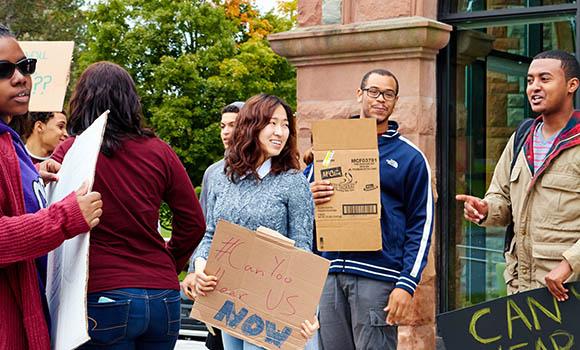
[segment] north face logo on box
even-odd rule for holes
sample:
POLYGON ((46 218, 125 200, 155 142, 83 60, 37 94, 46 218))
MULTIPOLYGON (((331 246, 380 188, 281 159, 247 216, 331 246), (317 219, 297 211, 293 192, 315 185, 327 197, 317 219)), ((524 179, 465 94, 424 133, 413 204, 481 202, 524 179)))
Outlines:
POLYGON ((341 177, 343 176, 341 167, 333 167, 335 168, 322 169, 321 172, 321 177, 323 180, 326 179, 341 177))

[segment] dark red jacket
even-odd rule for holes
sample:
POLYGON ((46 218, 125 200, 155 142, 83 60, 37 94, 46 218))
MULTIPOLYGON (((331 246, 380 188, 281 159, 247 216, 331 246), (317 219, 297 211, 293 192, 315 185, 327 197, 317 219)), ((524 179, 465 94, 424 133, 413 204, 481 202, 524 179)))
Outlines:
MULTIPOLYGON (((205 233, 205 221, 193 187, 185 169, 174 151, 164 142, 156 137, 141 137, 136 139, 126 139, 112 157, 106 157, 102 153, 98 155, 93 189, 102 194, 103 206, 103 214, 98 225, 91 231, 89 254, 89 272, 88 293, 123 288, 168 289, 179 290, 177 274, 184 266, 205 233), (173 213, 173 227, 171 239, 166 243, 158 231, 159 209, 162 202, 167 203, 173 213)), ((72 137, 64 141, 53 153, 52 158, 61 162, 76 138, 72 137)))
POLYGON ((25 214, 24 201, 19 164, 10 133, 2 133, 0 137, 0 349, 19 350, 29 349, 40 350, 50 349, 50 340, 41 302, 37 270, 34 259, 45 254, 61 245, 64 240, 90 230, 82 215, 74 193, 72 193, 63 200, 33 214, 25 214))

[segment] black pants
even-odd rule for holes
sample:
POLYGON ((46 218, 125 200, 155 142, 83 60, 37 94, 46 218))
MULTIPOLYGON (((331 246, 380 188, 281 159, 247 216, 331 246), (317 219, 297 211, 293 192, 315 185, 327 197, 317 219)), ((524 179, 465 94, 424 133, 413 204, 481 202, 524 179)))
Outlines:
POLYGON ((214 328, 213 329, 216 334, 215 336, 209 332, 208 333, 208 337, 207 335, 205 346, 210 350, 224 350, 220 329, 214 328))

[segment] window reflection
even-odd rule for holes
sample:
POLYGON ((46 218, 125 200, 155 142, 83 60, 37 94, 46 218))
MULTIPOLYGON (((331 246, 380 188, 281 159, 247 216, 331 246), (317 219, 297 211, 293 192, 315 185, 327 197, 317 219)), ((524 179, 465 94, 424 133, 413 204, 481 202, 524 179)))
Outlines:
POLYGON ((554 5, 576 3, 574 0, 531 0, 457 0, 453 2, 454 12, 468 12, 514 8, 523 8, 547 5, 554 5))

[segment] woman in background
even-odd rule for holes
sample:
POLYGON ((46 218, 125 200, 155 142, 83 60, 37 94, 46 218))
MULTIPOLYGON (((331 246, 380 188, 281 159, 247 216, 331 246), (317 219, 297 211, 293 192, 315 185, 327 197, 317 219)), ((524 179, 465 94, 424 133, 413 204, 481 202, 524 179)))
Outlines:
MULTIPOLYGON (((295 241, 295 247, 311 251, 313 216, 313 202, 308 183, 299 170, 295 121, 290 107, 276 96, 262 94, 250 98, 241 110, 236 120, 236 125, 225 158, 225 172, 215 172, 208 195, 206 211, 207 227, 205 235, 194 257, 195 271, 188 281, 194 281, 188 286, 194 296, 201 297, 214 290, 218 279, 214 276, 208 276, 204 272, 217 221, 222 219, 255 231, 260 226, 268 227, 295 241)), ((260 349, 256 346, 223 332, 222 336, 225 350, 239 350, 260 349)), ((305 320, 302 326, 302 334, 304 338, 309 338, 318 327, 318 322, 305 320)))
POLYGON ((110 110, 100 154, 98 158, 93 189, 100 191, 106 204, 99 226, 91 232, 90 241, 88 299, 89 334, 92 339, 79 349, 174 349, 180 327, 180 301, 178 275, 202 237, 205 230, 204 218, 188 175, 174 151, 151 131, 142 125, 143 118, 140 101, 133 79, 124 68, 109 62, 98 62, 90 66, 81 74, 71 98, 69 128, 72 137, 64 141, 54 153, 53 158, 60 161, 74 142, 74 138, 85 130, 106 110, 110 110), (173 214, 171 239, 166 243, 158 231, 159 211, 162 201, 167 203, 173 214))
POLYGON ((67 125, 67 118, 64 112, 30 112, 27 119, 26 128, 22 136, 25 141, 26 149, 32 160, 33 164, 39 163, 50 158, 50 156, 59 144, 67 138, 68 134, 66 129, 67 125))
MULTIPOLYGON (((242 108, 245 102, 237 101, 222 108, 220 122, 220 136, 225 152, 227 152, 229 141, 235 127, 235 121, 241 108, 242 108)), ((224 172, 224 160, 223 158, 208 167, 204 173, 201 186, 201 192, 199 198, 200 204, 205 216, 206 212, 206 207, 208 188, 211 187, 211 182, 215 177, 214 172, 224 172)), ((210 350, 224 350, 222 340, 221 330, 215 328, 210 328, 204 345, 210 350)), ((188 287, 192 281, 188 280, 194 278, 194 273, 189 273, 182 283, 184 293, 189 299, 194 300, 194 296, 188 287)), ((192 261, 187 272, 194 272, 194 262, 192 261)))

